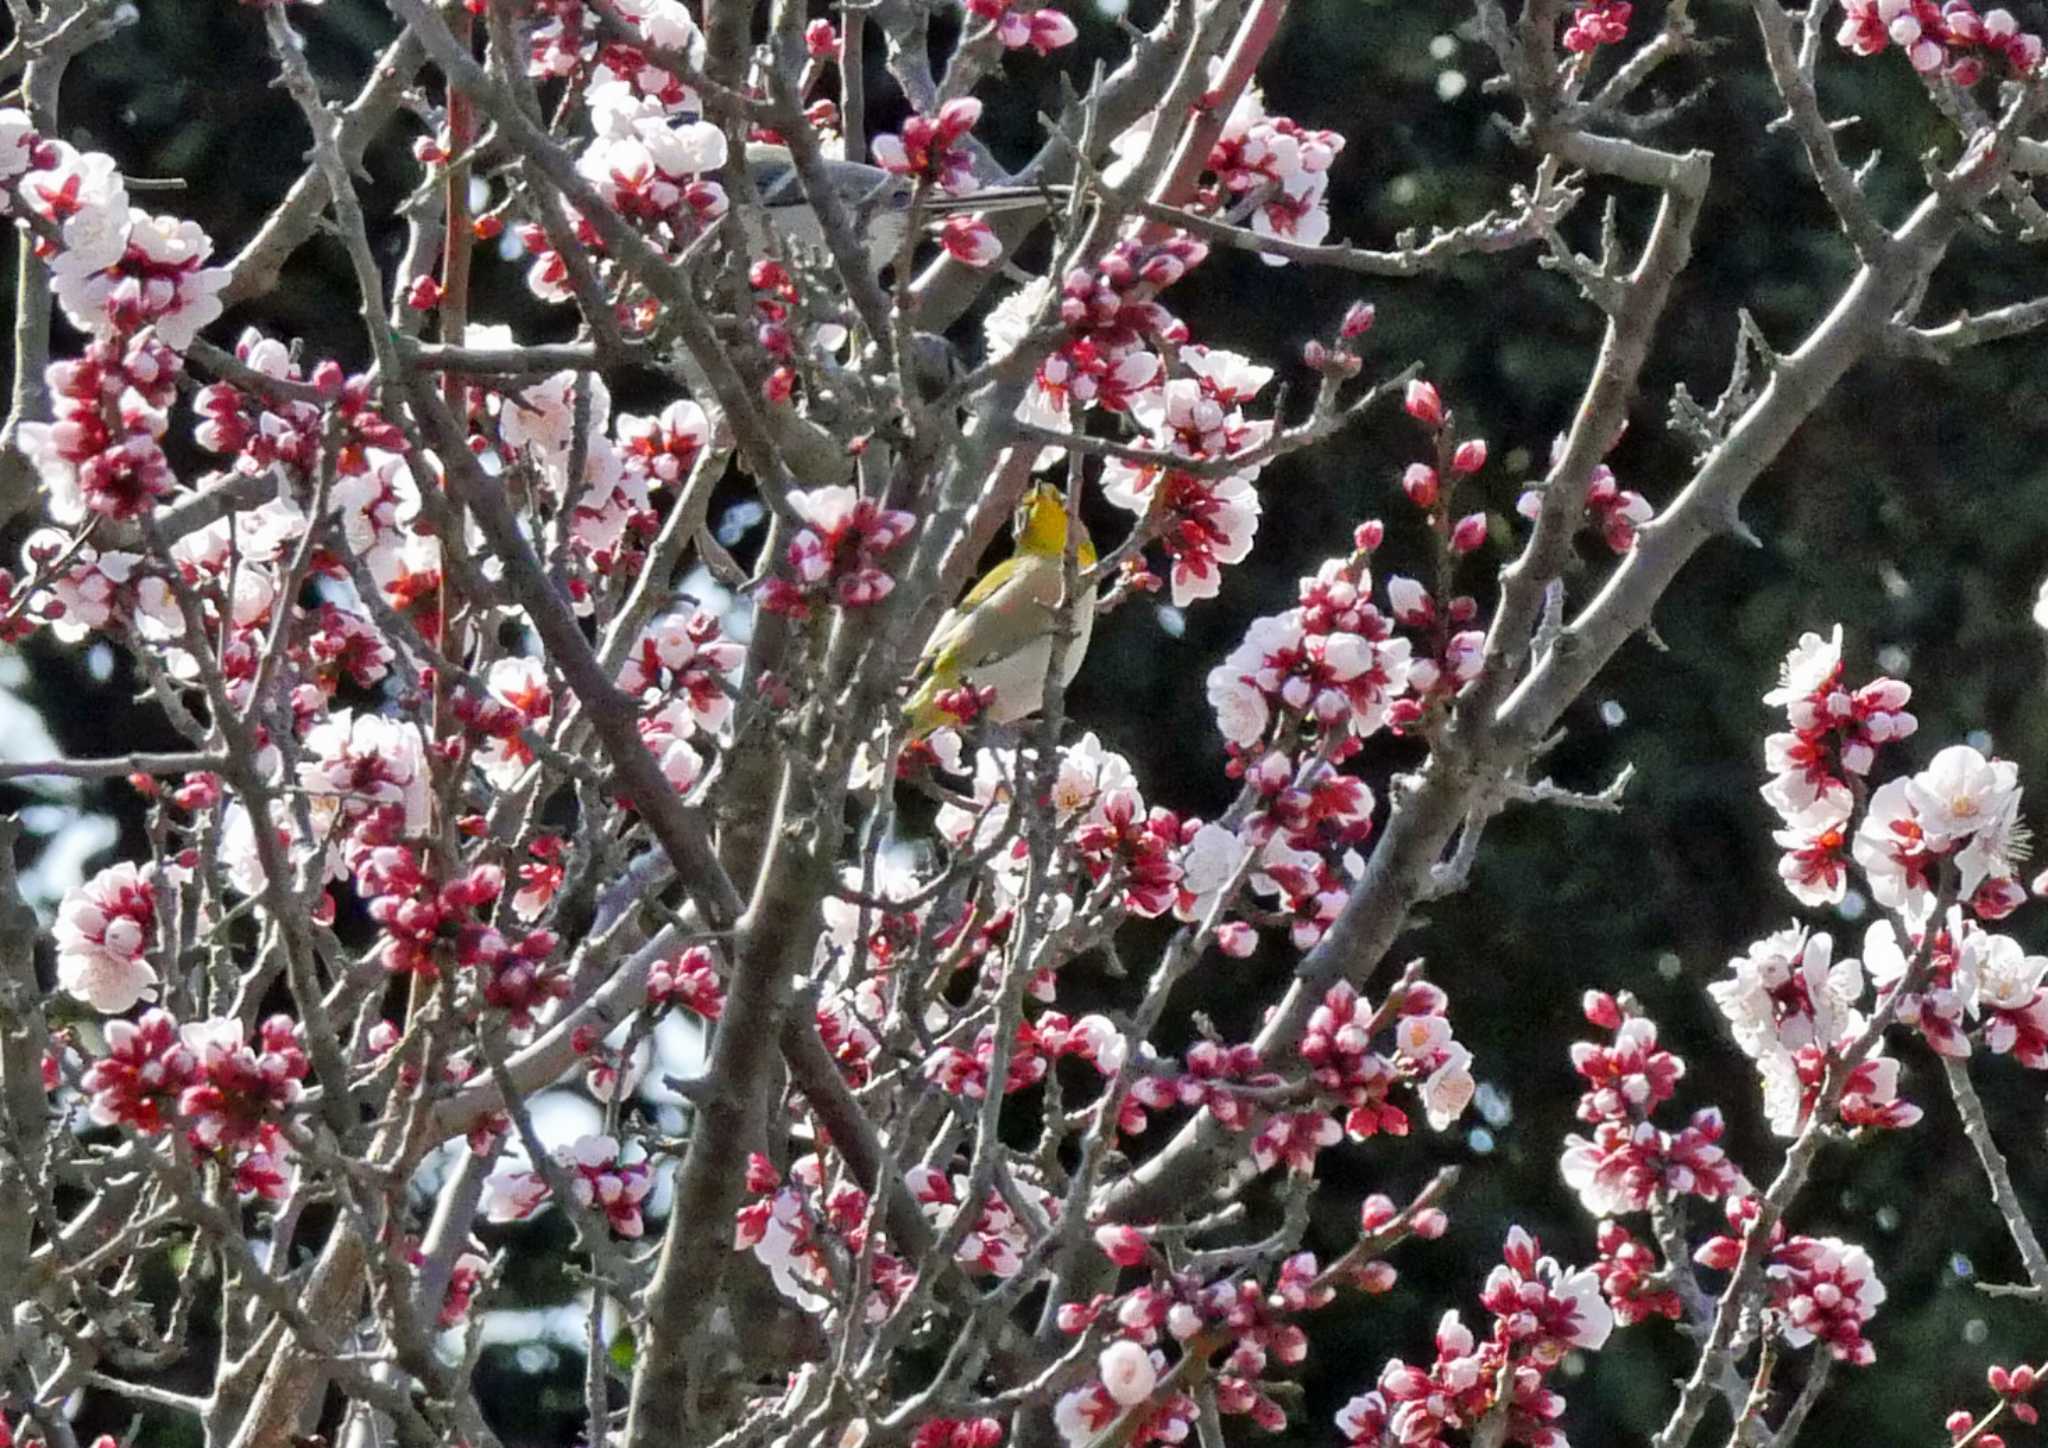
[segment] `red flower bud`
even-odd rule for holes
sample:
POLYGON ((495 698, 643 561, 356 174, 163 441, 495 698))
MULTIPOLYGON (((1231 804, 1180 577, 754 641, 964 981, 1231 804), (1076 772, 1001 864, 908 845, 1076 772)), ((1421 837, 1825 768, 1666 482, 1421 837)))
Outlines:
POLYGON ((1488 455, 1487 443, 1482 439, 1470 439, 1459 444, 1453 455, 1452 467, 1461 474, 1468 475, 1478 472, 1484 465, 1488 455))
POLYGON ((1397 700, 1388 708, 1387 719, 1389 727, 1397 734, 1418 724, 1422 718, 1423 710, 1421 702, 1411 697, 1397 700))
POLYGON ((1484 544, 1487 536, 1486 519, 1483 512, 1475 512, 1460 519, 1453 527, 1449 542, 1453 552, 1461 555, 1472 552, 1484 544))
POLYGON ((1356 302, 1347 309, 1340 325, 1340 336, 1348 340, 1362 336, 1373 327, 1375 319, 1375 307, 1370 303, 1356 302))
POLYGON ((1442 426, 1444 419, 1444 409, 1438 390, 1429 382, 1420 379, 1408 382, 1404 397, 1404 408, 1409 415, 1424 427, 1434 430, 1442 426))
POLYGON ((1412 463, 1405 471, 1401 480, 1401 487, 1411 502, 1420 508, 1429 509, 1435 505, 1440 495, 1440 480, 1435 469, 1421 463, 1412 463))

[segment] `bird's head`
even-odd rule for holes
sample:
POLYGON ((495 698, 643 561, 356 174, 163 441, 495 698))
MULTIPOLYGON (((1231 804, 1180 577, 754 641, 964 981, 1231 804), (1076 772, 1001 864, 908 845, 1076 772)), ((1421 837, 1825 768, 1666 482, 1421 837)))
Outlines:
MULTIPOLYGON (((1019 554, 1049 557, 1063 556, 1066 550, 1069 518, 1067 499, 1059 489, 1050 485, 1038 485, 1026 494, 1018 506, 1014 521, 1016 548, 1019 554)), ((1075 550, 1078 563, 1084 568, 1093 566, 1097 556, 1084 524, 1080 528, 1075 550)))

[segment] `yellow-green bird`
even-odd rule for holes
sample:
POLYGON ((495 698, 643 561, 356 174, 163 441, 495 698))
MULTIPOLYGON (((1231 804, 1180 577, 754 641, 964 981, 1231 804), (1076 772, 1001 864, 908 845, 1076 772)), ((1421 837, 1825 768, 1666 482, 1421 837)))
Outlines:
MULTIPOLYGON (((995 698, 983 716, 1004 725, 1026 717, 1041 707, 1058 626, 1057 613, 1063 589, 1069 524, 1067 500, 1056 487, 1040 485, 1021 501, 1014 522, 1015 552, 987 572, 943 618, 922 653, 917 672, 918 686, 904 707, 915 740, 954 720, 938 703, 939 696, 958 688, 995 689, 995 698)), ((1093 589, 1081 585, 1069 601, 1072 636, 1062 659, 1061 683, 1070 683, 1079 671, 1089 644, 1095 613, 1093 589)), ((1074 542, 1078 568, 1091 569, 1098 557, 1084 526, 1074 542)))

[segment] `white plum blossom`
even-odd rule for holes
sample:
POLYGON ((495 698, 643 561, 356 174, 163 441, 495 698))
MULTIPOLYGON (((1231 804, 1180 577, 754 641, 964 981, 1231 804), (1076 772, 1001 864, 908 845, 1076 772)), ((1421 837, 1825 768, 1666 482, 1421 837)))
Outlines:
POLYGON ((483 1185, 482 1208, 486 1220, 499 1223, 523 1220, 533 1215, 548 1197, 548 1188, 544 1177, 531 1170, 505 1168, 493 1173, 483 1185))
MULTIPOLYGON (((31 147, 36 135, 34 124, 26 112, 18 107, 0 108, 0 183, 10 182, 31 168, 31 147)), ((4 194, 0 194, 0 214, 4 214, 9 204, 4 194)))
MULTIPOLYGON (((86 544, 71 551, 71 564, 46 582, 47 609, 54 615, 50 630, 60 642, 78 643, 121 618, 133 593, 124 593, 143 561, 141 555, 119 550, 99 551, 86 544)), ((34 574, 36 557, 62 555, 71 547, 68 535, 56 528, 43 528, 31 534, 24 546, 25 573, 34 574)))
POLYGON ((407 834, 423 832, 429 822, 430 797, 424 745, 417 728, 401 720, 343 709, 314 725, 304 737, 297 782, 310 795, 315 829, 323 837, 381 807, 397 807, 407 834))
POLYGON ((1105 1389, 1113 1400, 1124 1407, 1131 1407, 1146 1402, 1152 1395, 1158 1383, 1158 1372, 1151 1352, 1137 1342, 1120 1339, 1104 1348, 1098 1358, 1098 1371, 1105 1389))
POLYGON ((53 931, 59 988, 105 1014, 127 1011, 139 1001, 156 999, 159 976, 146 957, 156 937, 154 874, 128 861, 109 866, 62 899, 53 931))
POLYGON ((649 486, 675 486, 682 481, 689 466, 708 444, 712 435, 709 420, 699 405, 688 399, 675 399, 654 416, 623 414, 619 417, 616 432, 616 445, 626 472, 643 478, 649 486))
POLYGON ((53 287, 77 283, 120 262, 128 246, 131 213, 124 182, 111 156, 97 152, 81 153, 64 141, 48 140, 54 162, 29 174, 20 187, 31 209, 57 224, 64 250, 52 261, 53 287))
POLYGON ((1571 1302, 1575 1309, 1577 1328, 1569 1340, 1574 1346, 1587 1351, 1598 1351, 1603 1348, 1615 1325, 1615 1318, 1601 1290, 1598 1274, 1592 1269, 1582 1269, 1560 1276, 1549 1285, 1552 1293, 1571 1302))
MULTIPOLYGON (((617 0, 617 10, 635 25, 645 39, 663 48, 684 55, 695 65, 703 64, 704 38, 682 0, 617 0)), ((695 97, 693 93, 684 100, 685 108, 695 108, 695 97)))
POLYGON ((768 1271, 775 1288, 805 1313, 821 1313, 831 1305, 831 1299, 814 1289, 815 1268, 804 1251, 799 1250, 810 1236, 802 1197, 786 1188, 770 1198, 769 1209, 759 1224, 759 1238, 752 1245, 753 1254, 768 1271))
POLYGON ((1806 699, 1831 680, 1840 669, 1842 657, 1842 627, 1838 622, 1827 637, 1811 631, 1803 634, 1782 665, 1779 685, 1763 695, 1763 703, 1777 707, 1789 707, 1806 699))
MULTIPOLYGON (((652 1189, 652 1174, 645 1160, 627 1161, 616 1138, 602 1135, 585 1135, 550 1152, 553 1160, 567 1177, 571 1192, 581 1206, 601 1212, 614 1232, 629 1239, 639 1237, 644 1229, 639 1205, 652 1189)), ((482 1207, 487 1220, 499 1222, 522 1220, 532 1215, 547 1201, 550 1191, 544 1174, 524 1167, 506 1167, 494 1173, 484 1184, 482 1207)))
POLYGON ((1986 932, 1980 949, 1973 956, 1976 966, 1976 988, 1973 1009, 2014 1011, 2023 1009, 2033 1001, 2048 970, 2048 956, 2026 954, 2019 942, 2007 936, 1986 932))
POLYGON ((1861 1020, 1857 1007, 1863 993, 1863 966, 1855 957, 1834 961, 1832 936, 1824 932, 1809 933, 1795 924, 1755 942, 1746 954, 1729 961, 1734 978, 1713 983, 1707 988, 1730 1023, 1735 1038, 1745 1053, 1760 1062, 1789 1055, 1810 1045, 1831 1045, 1860 1028, 1861 1020))
POLYGON ((1897 778, 1874 790, 1851 845, 1852 856, 1862 871, 1876 903, 1915 924, 1925 920, 1936 904, 1931 872, 1932 858, 1909 793, 1910 780, 1897 778))
POLYGON ((1321 721, 1349 717, 1351 732, 1364 737, 1384 726, 1387 706, 1407 686, 1411 671, 1409 640, 1395 636, 1378 642, 1353 633, 1309 634, 1299 608, 1286 613, 1254 619, 1243 642, 1207 676, 1206 692, 1226 741, 1248 747, 1260 742, 1270 726, 1274 700, 1293 710, 1310 711, 1321 721))
POLYGON ((1236 874, 1245 859, 1246 843, 1234 832, 1219 823, 1203 823, 1184 848, 1180 858, 1182 903, 1176 907, 1176 915, 1183 920, 1198 921, 1206 919, 1218 895, 1236 874))
POLYGON ((1063 825, 1084 817, 1098 819, 1106 803, 1117 794, 1136 795, 1136 774, 1125 757, 1104 747, 1095 732, 1089 731, 1078 741, 1062 750, 1051 791, 1051 803, 1063 825))
POLYGON ((177 351, 189 348, 200 330, 221 316, 220 293, 231 276, 227 269, 201 265, 212 253, 212 242, 202 228, 190 220, 130 210, 125 243, 125 259, 117 269, 87 269, 83 263, 69 264, 70 251, 52 261, 53 292, 69 320, 82 331, 102 337, 143 322, 153 326, 160 340, 177 351))
POLYGON ((2018 809, 2017 766, 2009 761, 1990 759, 1965 744, 1942 749, 1927 767, 1908 781, 1905 794, 1930 845, 1941 847, 1963 842, 1983 831, 2010 828, 2004 816, 2018 809))
MULTIPOLYGON (((881 925, 881 909, 862 906, 856 897, 863 892, 863 870, 849 866, 841 871, 841 882, 847 894, 828 893, 820 903, 820 915, 826 927, 818 942, 817 956, 821 964, 850 949, 855 944, 864 914, 871 930, 881 925)), ((870 897, 893 905, 921 894, 928 881, 919 873, 913 852, 906 849, 881 850, 864 888, 870 897)))
POLYGON ((508 447, 527 452, 539 464, 548 483, 562 495, 568 490, 567 469, 575 434, 576 393, 579 376, 588 379, 588 426, 584 439, 586 448, 605 433, 610 416, 610 392, 601 377, 565 369, 520 392, 507 394, 498 414, 499 432, 508 447))
POLYGON ((1841 796, 1830 794, 1816 798, 1808 807, 1786 817, 1784 827, 1773 832, 1773 840, 1786 852, 1779 861, 1779 873, 1790 894, 1808 908, 1839 904, 1846 896, 1849 875, 1840 856, 1849 810, 1841 796))
POLYGON ((1201 380, 1204 391, 1222 405, 1231 406, 1253 399, 1275 376, 1273 368, 1253 362, 1250 358, 1233 351, 1192 345, 1181 348, 1179 361, 1201 380))
POLYGON ((1476 1081, 1471 1070, 1472 1052, 1460 1043, 1451 1042, 1443 1049, 1443 1058, 1424 1080, 1418 1091, 1431 1129, 1440 1132, 1447 1130, 1461 1118, 1475 1095, 1476 1081))
MULTIPOLYGON (((543 662, 537 658, 510 656, 494 661, 483 679, 494 701, 515 712, 528 725, 546 718, 552 709, 552 695, 543 662)), ((477 747, 473 759, 494 787, 506 790, 516 785, 533 759, 532 750, 514 733, 492 733, 477 747)))

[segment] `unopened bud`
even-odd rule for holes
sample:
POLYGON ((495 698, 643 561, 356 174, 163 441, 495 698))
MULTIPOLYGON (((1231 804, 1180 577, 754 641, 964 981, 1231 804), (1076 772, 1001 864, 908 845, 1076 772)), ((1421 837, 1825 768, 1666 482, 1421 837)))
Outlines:
POLYGON ((1485 543, 1487 536, 1486 518, 1483 512, 1475 512, 1460 519, 1453 527, 1449 542, 1452 552, 1462 555, 1474 551, 1485 543))
POLYGON ((1425 427, 1433 430, 1441 427, 1444 420, 1444 411, 1440 395, 1434 385, 1426 381, 1417 379, 1409 382, 1404 395, 1404 408, 1410 416, 1425 427))

